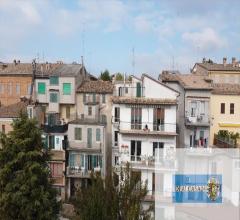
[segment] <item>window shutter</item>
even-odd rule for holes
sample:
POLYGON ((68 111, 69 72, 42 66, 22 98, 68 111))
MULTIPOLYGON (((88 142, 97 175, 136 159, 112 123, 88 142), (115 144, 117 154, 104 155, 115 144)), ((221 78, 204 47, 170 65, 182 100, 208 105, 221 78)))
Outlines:
POLYGON ((70 95, 71 93, 71 83, 63 83, 63 94, 66 95, 70 95))
POLYGON ((135 92, 137 92, 136 96, 139 97, 141 97, 141 83, 138 82, 137 85, 137 91, 135 92))
POLYGON ((41 94, 45 94, 46 87, 45 84, 46 83, 40 82, 38 84, 38 93, 41 94))
POLYGON ((99 127, 98 129, 97 127, 96 132, 96 141, 100 141, 101 132, 99 127))

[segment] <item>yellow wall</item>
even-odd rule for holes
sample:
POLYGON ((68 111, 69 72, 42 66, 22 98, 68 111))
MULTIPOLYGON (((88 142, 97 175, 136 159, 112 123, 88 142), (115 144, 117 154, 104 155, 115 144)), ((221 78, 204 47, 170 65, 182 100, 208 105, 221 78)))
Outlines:
POLYGON ((214 134, 218 132, 220 130, 226 130, 240 133, 240 96, 234 95, 218 95, 212 94, 211 97, 210 102, 211 116, 210 137, 210 145, 214 144, 213 143, 214 134), (221 103, 225 103, 225 114, 221 114, 221 103), (234 114, 230 114, 230 103, 234 103, 234 114))

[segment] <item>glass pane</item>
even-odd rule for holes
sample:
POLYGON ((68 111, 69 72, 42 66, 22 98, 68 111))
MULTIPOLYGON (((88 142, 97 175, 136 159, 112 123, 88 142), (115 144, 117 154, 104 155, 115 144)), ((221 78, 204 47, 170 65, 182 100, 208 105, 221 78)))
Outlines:
POLYGON ((63 94, 66 95, 70 95, 71 93, 71 83, 63 83, 63 94))

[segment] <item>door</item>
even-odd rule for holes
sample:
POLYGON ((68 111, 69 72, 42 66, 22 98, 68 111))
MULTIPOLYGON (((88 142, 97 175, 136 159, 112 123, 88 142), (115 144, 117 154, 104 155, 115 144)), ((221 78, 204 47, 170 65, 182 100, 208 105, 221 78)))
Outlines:
POLYGON ((141 83, 138 82, 137 85, 136 93, 136 97, 141 97, 141 83))

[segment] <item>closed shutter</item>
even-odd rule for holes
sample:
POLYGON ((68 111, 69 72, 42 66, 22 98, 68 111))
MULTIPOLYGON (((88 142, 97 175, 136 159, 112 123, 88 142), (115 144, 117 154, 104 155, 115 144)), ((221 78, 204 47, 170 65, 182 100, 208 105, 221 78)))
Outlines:
POLYGON ((100 128, 97 128, 96 131, 96 141, 100 141, 100 138, 101 132, 100 128))
POLYGON ((58 94, 56 93, 50 93, 50 102, 55 103, 59 102, 58 101, 58 94))
POLYGON ((38 85, 38 94, 45 94, 46 88, 45 83, 41 82, 39 82, 38 85))
POLYGON ((71 93, 71 83, 63 83, 63 94, 66 95, 70 95, 71 93))
POLYGON ((51 76, 50 79, 50 85, 58 85, 59 84, 59 80, 58 76, 51 76))
POLYGON ((136 96, 139 97, 141 97, 141 83, 138 82, 137 84, 137 88, 136 92, 137 92, 136 96))
POLYGON ((87 131, 87 145, 89 148, 92 147, 92 128, 88 128, 87 131))

